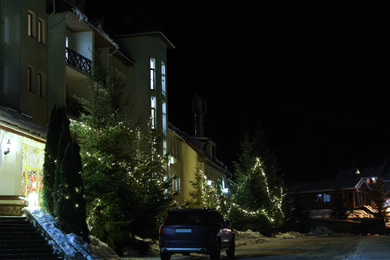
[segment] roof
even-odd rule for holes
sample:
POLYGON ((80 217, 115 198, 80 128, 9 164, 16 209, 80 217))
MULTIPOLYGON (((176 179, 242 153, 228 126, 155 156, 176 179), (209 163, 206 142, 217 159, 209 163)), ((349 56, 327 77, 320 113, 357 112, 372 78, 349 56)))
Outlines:
POLYGON ((357 166, 354 164, 351 168, 342 170, 340 170, 336 178, 338 179, 342 179, 349 178, 355 176, 362 178, 366 178, 375 177, 377 178, 382 177, 385 179, 390 179, 390 167, 388 158, 382 158, 375 160, 374 159, 376 158, 372 158, 369 163, 357 166))
POLYGON ((287 188, 291 193, 296 192, 301 193, 324 192, 336 191, 341 190, 358 190, 363 186, 361 185, 366 185, 370 189, 371 189, 367 183, 364 178, 356 177, 351 177, 353 178, 339 179, 329 180, 317 182, 306 182, 291 184, 289 184, 287 188))
MULTIPOLYGON (((189 135, 173 125, 171 122, 168 123, 170 132, 180 138, 190 146, 198 153, 202 155, 205 160, 205 162, 225 173, 227 176, 231 177, 231 173, 228 170, 227 166, 217 159, 210 158, 204 150, 204 143, 203 138, 194 137, 189 135)), ((213 142, 212 140, 209 141, 213 142)))
POLYGON ((149 31, 151 32, 147 32, 131 33, 114 35, 111 37, 116 38, 126 38, 133 37, 150 36, 160 38, 164 43, 167 47, 169 49, 174 49, 176 48, 164 34, 160 31, 149 31))
POLYGON ((21 114, 11 108, 0 106, 0 127, 8 131, 13 132, 20 135, 25 136, 40 142, 45 142, 45 139, 47 130, 45 126, 41 125, 34 121, 27 115, 21 114))

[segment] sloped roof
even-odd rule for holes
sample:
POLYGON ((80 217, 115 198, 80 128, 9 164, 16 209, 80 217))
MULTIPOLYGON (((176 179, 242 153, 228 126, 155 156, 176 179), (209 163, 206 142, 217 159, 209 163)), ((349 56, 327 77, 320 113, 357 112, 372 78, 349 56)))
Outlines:
POLYGON ((7 107, 0 106, 0 127, 9 131, 22 135, 31 137, 37 141, 43 142, 46 136, 47 130, 45 126, 39 124, 26 115, 23 115, 14 110, 7 107))
POLYGON ((390 179, 390 167, 388 158, 386 158, 381 161, 372 162, 372 163, 366 165, 356 166, 355 165, 348 169, 340 170, 336 178, 337 179, 342 179, 349 178, 355 176, 362 178, 368 178, 375 177, 377 178, 382 177, 385 179, 390 179))
POLYGON ((168 124, 169 126, 169 130, 173 132, 177 135, 181 137, 184 141, 205 158, 207 163, 220 170, 230 177, 231 177, 231 173, 228 170, 227 166, 223 164, 224 163, 218 160, 219 159, 214 159, 209 157, 204 150, 204 142, 202 142, 199 138, 192 136, 189 135, 173 125, 173 124, 169 122, 168 124))
POLYGON ((306 182, 291 184, 288 185, 287 189, 292 193, 296 192, 301 193, 323 192, 327 192, 341 190, 350 190, 354 189, 359 190, 362 185, 367 185, 371 189, 367 184, 365 180, 359 177, 350 177, 352 178, 339 179, 329 180, 317 182, 306 182))

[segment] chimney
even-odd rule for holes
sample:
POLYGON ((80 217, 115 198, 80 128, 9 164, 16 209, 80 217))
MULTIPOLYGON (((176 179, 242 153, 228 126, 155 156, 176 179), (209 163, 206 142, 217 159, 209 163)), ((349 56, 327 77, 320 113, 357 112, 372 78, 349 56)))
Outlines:
POLYGON ((204 137, 205 135, 205 115, 207 111, 207 101, 204 97, 199 97, 196 92, 193 99, 192 109, 194 118, 194 135, 197 137, 204 137))

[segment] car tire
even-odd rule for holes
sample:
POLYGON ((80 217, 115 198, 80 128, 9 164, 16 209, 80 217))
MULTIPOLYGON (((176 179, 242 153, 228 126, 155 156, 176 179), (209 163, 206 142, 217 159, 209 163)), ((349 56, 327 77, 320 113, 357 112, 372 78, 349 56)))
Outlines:
POLYGON ((163 260, 170 260, 171 258, 171 254, 170 253, 162 252, 160 250, 160 259, 163 260))
POLYGON ((216 244, 215 248, 213 252, 211 252, 210 257, 211 260, 220 260, 221 250, 221 244, 219 238, 216 244))
POLYGON ((227 256, 232 257, 235 255, 235 239, 234 236, 232 240, 229 248, 226 252, 227 256))

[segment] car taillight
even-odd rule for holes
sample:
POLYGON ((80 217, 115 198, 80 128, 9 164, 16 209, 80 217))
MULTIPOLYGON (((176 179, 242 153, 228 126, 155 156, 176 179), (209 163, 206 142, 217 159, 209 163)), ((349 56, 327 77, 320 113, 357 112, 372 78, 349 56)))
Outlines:
POLYGON ((159 235, 161 235, 162 229, 164 224, 162 224, 159 228, 159 235))

